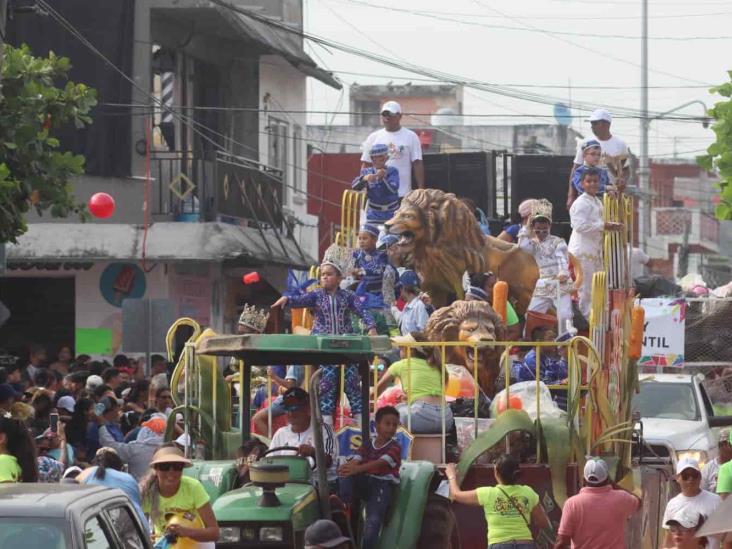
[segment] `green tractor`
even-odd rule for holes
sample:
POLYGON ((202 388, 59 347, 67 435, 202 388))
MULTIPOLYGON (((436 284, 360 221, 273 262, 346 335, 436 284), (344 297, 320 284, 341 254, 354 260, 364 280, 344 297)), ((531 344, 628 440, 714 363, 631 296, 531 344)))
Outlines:
MULTIPOLYGON (((192 435, 191 440, 206 440, 206 449, 196 448, 197 457, 204 453, 208 460, 198 459, 186 473, 200 480, 210 495, 213 509, 222 533, 216 547, 225 548, 266 547, 279 548, 302 548, 305 528, 320 518, 331 518, 342 510, 332 510, 327 485, 324 444, 322 438, 322 418, 317 404, 319 372, 315 371, 308 381, 316 452, 314 468, 307 459, 294 455, 265 455, 249 467, 251 483, 236 489, 237 469, 234 459, 235 447, 250 438, 250 423, 251 367, 275 364, 313 365, 328 364, 359 364, 364 402, 368 402, 370 364, 375 356, 392 348, 387 337, 267 335, 208 336, 205 332, 187 344, 173 379, 174 394, 178 393, 179 405, 174 411, 184 415, 186 428, 192 435), (234 357, 238 362, 242 382, 238 412, 240 429, 231 428, 234 401, 217 364, 217 357, 234 357)), ((436 490, 443 479, 433 463, 426 461, 404 461, 400 470, 401 479, 379 541, 381 548, 459 547, 457 528, 448 499, 437 494, 436 490)), ((361 437, 369 437, 369 409, 365 405, 361 423, 361 437)), ((344 532, 357 545, 349 528, 344 532)), ((343 515, 342 525, 350 523, 343 515)))

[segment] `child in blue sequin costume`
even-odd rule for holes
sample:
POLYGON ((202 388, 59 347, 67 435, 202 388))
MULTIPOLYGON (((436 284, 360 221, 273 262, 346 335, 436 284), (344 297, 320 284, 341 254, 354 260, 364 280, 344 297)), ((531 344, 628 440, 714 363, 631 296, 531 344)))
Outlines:
POLYGON ((353 276, 360 281, 356 293, 362 300, 364 306, 374 317, 379 335, 389 335, 389 322, 393 323, 390 310, 391 306, 395 301, 394 289, 397 277, 396 269, 390 265, 386 251, 377 250, 378 227, 368 224, 361 226, 358 237, 358 243, 359 249, 353 252, 353 276))
POLYGON ((359 176, 353 182, 351 187, 355 190, 361 190, 365 188, 368 200, 366 208, 366 223, 379 226, 392 218, 399 205, 399 197, 398 193, 400 182, 398 169, 386 165, 388 158, 388 147, 384 144, 376 144, 371 148, 370 153, 372 165, 362 169, 359 176))
MULTIPOLYGON (((328 260, 328 250, 325 258, 320 267, 320 288, 300 295, 284 296, 274 303, 273 307, 286 305, 293 308, 311 308, 313 316, 313 327, 311 331, 312 335, 321 334, 346 335, 357 333, 351 321, 351 314, 358 316, 366 327, 369 335, 377 335, 374 319, 368 311, 364 309, 360 300, 354 292, 339 287, 345 262, 328 260)), ((338 366, 322 365, 320 384, 320 406, 324 421, 332 425, 333 417, 337 402, 337 388, 339 376, 338 366)), ((346 366, 344 390, 348 398, 353 417, 359 419, 363 406, 359 384, 359 374, 357 365, 346 366)))

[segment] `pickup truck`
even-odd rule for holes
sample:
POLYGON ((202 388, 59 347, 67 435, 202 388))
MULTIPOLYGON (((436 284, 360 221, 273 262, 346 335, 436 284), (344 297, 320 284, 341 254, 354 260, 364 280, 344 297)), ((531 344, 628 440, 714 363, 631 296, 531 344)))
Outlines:
POLYGON ((675 467, 677 462, 684 457, 690 457, 698 460, 702 465, 718 455, 717 429, 721 427, 732 425, 732 416, 715 416, 712 404, 702 383, 705 378, 700 374, 640 374, 640 392, 633 397, 633 410, 640 414, 644 444, 642 458, 645 463, 670 463, 675 467))
POLYGON ((126 495, 121 490, 89 485, 45 484, 16 483, 12 484, 0 484, 0 548, 27 549, 152 549, 150 538, 126 495))

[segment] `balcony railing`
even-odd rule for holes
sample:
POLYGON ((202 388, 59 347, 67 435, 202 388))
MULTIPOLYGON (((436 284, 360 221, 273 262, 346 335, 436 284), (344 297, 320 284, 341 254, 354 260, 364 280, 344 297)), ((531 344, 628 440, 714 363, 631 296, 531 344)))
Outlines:
POLYGON ((218 154, 210 158, 205 158, 185 152, 155 152, 151 162, 151 174, 153 181, 151 212, 154 216, 170 216, 179 221, 211 221, 223 218, 233 218, 279 229, 283 222, 282 203, 283 186, 281 173, 257 164, 250 160, 230 155, 218 154))

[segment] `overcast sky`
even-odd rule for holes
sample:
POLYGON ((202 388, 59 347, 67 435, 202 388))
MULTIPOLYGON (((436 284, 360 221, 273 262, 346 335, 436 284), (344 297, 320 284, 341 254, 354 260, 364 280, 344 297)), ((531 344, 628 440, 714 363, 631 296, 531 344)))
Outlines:
MULTIPOLYGON (((316 35, 427 68, 493 84, 540 86, 520 89, 567 101, 580 101, 604 106, 640 109, 640 52, 641 4, 639 0, 592 1, 588 0, 305 0, 305 30, 316 35)), ((732 65, 732 3, 728 0, 649 0, 649 109, 659 113, 697 98, 709 105, 720 98, 709 95, 707 86, 724 82, 732 65), (716 39, 691 39, 710 36, 716 39)), ((305 47, 321 66, 336 73, 344 83, 381 84, 391 81, 419 83, 418 76, 335 50, 312 45, 305 47)), ((529 115, 552 115, 552 106, 465 89, 465 114, 505 115, 499 118, 465 118, 465 123, 501 124, 550 122, 554 120, 529 115)), ((662 120, 652 122, 649 143, 651 156, 672 156, 675 147, 680 156, 693 157, 713 140, 713 133, 697 123, 662 120)), ((309 110, 348 110, 348 85, 342 94, 310 79, 309 110)), ((638 119, 615 118, 612 131, 625 139, 637 154, 640 134, 638 119)), ((584 111, 574 110, 573 128, 589 134, 584 111)), ((310 123, 347 123, 347 118, 313 114, 310 123)), ((694 116, 702 114, 702 107, 697 104, 678 112, 694 116)))

